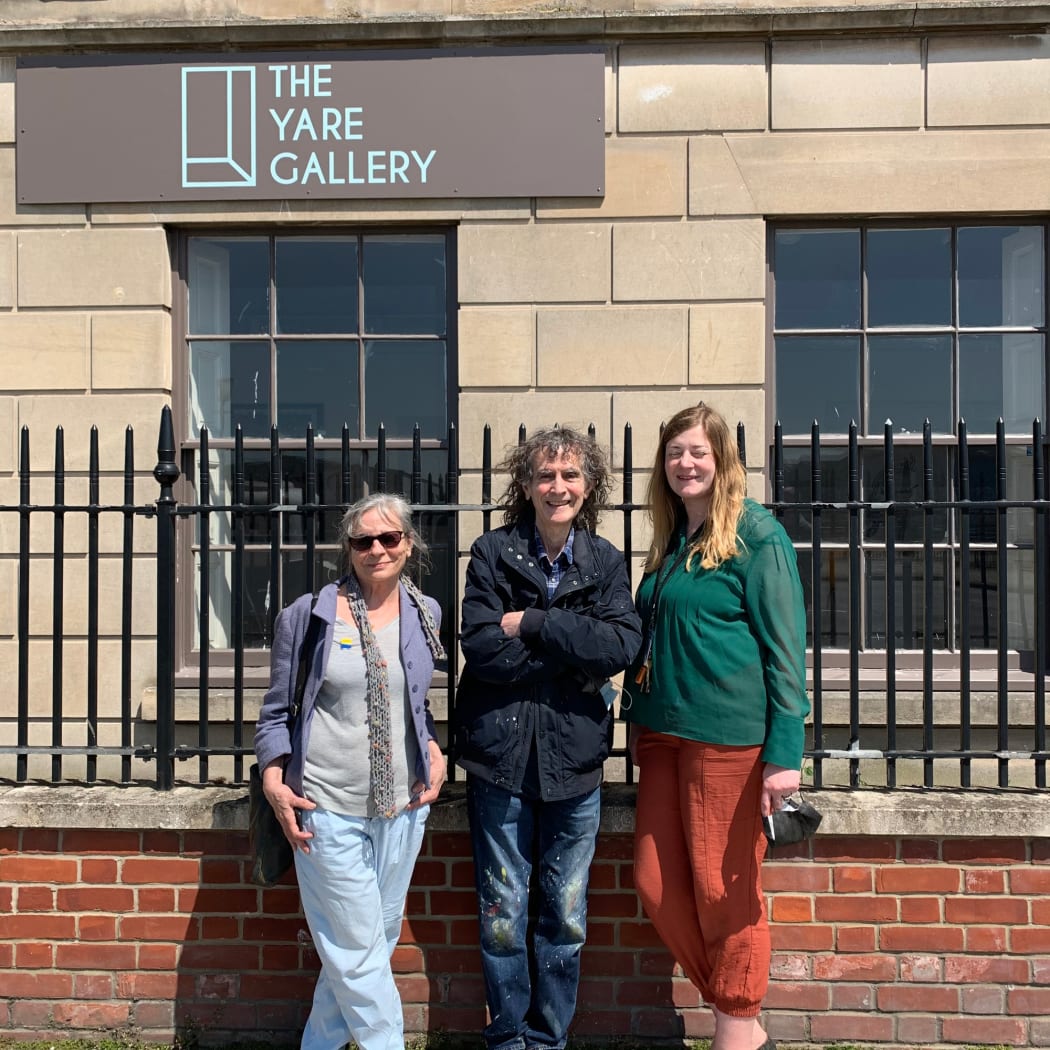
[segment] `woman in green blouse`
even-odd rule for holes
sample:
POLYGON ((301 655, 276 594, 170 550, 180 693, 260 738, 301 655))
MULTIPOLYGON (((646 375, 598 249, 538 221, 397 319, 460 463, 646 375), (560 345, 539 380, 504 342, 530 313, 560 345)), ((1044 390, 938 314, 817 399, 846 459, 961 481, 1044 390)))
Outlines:
POLYGON ((746 474, 727 423, 719 413, 702 403, 678 412, 662 430, 648 489, 654 535, 636 600, 647 630, 641 660, 628 684, 627 711, 632 756, 640 769, 636 817, 635 878, 641 900, 658 933, 715 1014, 714 1050, 776 1050, 757 1018, 768 985, 770 942, 759 871, 766 847, 761 821, 799 787, 805 719, 810 709, 805 689, 805 612, 795 552, 783 528, 763 507, 745 497, 746 474))

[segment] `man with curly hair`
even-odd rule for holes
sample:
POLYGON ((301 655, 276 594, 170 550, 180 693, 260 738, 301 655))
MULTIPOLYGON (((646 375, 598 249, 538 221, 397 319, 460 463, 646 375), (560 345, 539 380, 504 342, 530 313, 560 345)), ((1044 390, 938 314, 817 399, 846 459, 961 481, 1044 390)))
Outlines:
POLYGON ((608 679, 632 662, 642 641, 623 554, 594 531, 611 485, 603 450, 589 437, 565 426, 541 430, 509 453, 501 468, 511 476, 503 498, 504 526, 479 536, 472 548, 462 607, 462 649, 465 660, 456 705, 456 754, 468 775, 467 792, 479 909, 482 964, 490 1019, 484 1033, 489 1050, 562 1050, 575 1010, 581 952, 585 937, 588 876, 599 824, 602 769, 611 741, 613 717, 608 679), (529 944, 530 899, 536 926, 529 944))

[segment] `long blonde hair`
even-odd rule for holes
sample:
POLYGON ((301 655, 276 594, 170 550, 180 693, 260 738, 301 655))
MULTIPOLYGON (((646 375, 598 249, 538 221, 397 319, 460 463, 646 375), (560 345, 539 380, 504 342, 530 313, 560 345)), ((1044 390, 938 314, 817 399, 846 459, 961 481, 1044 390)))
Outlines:
POLYGON ((656 571, 662 565, 672 538, 685 519, 683 501, 671 489, 667 479, 665 460, 667 445, 682 433, 698 426, 702 426, 715 461, 715 471, 711 503, 707 519, 699 535, 690 548, 686 562, 687 571, 694 556, 700 554, 702 568, 712 569, 738 554, 741 548, 737 530, 746 491, 746 473, 736 442, 724 417, 716 410, 701 402, 677 412, 663 427, 656 451, 647 491, 653 535, 644 568, 646 572, 656 571))

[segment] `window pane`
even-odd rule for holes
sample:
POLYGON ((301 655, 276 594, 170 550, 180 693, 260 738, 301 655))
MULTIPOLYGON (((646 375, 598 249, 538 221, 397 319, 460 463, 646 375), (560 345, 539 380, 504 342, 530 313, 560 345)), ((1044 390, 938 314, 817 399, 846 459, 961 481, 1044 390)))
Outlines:
MULTIPOLYGON (((960 561, 956 599, 960 609, 957 633, 961 645, 965 633, 972 648, 997 648, 999 643, 999 612, 998 559, 995 551, 971 551, 968 560, 969 569, 968 578, 963 580, 960 561), (963 587, 967 597, 968 624, 962 623, 963 587)), ((1007 646, 1018 651, 1034 649, 1035 631, 1034 580, 1034 553, 1030 550, 1008 549, 1007 554, 1007 588, 1006 592, 1007 646)))
MULTIPOLYGON (((789 502, 808 503, 813 499, 811 452, 809 448, 790 447, 784 449, 784 499, 789 502)), ((820 465, 822 502, 845 502, 848 497, 848 450, 843 447, 821 448, 820 465)), ((808 544, 813 542, 815 524, 818 519, 817 513, 811 507, 798 510, 785 509, 780 520, 793 541, 808 544)), ((819 513, 821 543, 849 542, 848 511, 822 508, 819 513)))
POLYGON ((890 420, 896 433, 922 434, 924 421, 928 417, 935 433, 952 432, 952 404, 951 335, 931 336, 871 336, 869 342, 870 392, 869 397, 870 412, 866 432, 877 435, 882 433, 885 421, 890 420))
POLYGON ((414 424, 419 423, 423 438, 445 438, 447 434, 446 377, 445 345, 443 341, 367 341, 365 352, 366 426, 369 435, 376 435, 380 423, 385 424, 387 436, 391 438, 412 437, 414 424))
MULTIPOLYGON (((306 550, 283 550, 281 556, 281 586, 280 607, 285 608, 301 595, 309 591, 308 562, 306 550)), ((333 549, 316 550, 313 562, 314 568, 313 591, 318 591, 324 586, 341 578, 345 571, 344 561, 341 550, 333 549)))
POLYGON ((307 424, 312 423, 316 437, 339 437, 345 421, 353 438, 359 437, 360 416, 358 366, 358 342, 348 340, 328 340, 300 341, 282 340, 277 343, 277 424, 282 437, 304 438, 307 424))
MULTIPOLYGON (((436 449, 421 449, 421 502, 430 504, 447 502, 448 497, 448 454, 446 450, 436 449)), ((412 485, 412 450, 408 448, 387 449, 387 470, 384 491, 400 494, 409 500, 413 500, 412 485)), ((378 465, 374 452, 371 452, 367 470, 367 480, 370 491, 379 491, 378 465)))
POLYGON ((190 345, 190 393, 189 404, 191 428, 194 439, 198 437, 202 426, 206 425, 212 438, 233 438, 236 425, 242 426, 244 437, 267 437, 270 424, 270 382, 269 347, 267 342, 198 342, 190 345))
MULTIPOLYGON (((850 645, 849 628, 849 553, 840 549, 823 549, 821 556, 819 583, 821 598, 821 616, 819 645, 823 648, 846 648, 850 645)), ((811 550, 803 549, 798 551, 798 561, 807 615, 807 645, 813 647, 813 558, 811 550)))
MULTIPOLYGON (((242 595, 243 625, 246 648, 268 647, 270 643, 269 620, 270 595, 269 554, 268 550, 249 550, 244 552, 242 567, 244 583, 242 595)), ((234 587, 233 582, 234 551, 211 552, 209 559, 209 647, 213 649, 230 648, 233 644, 234 587)), ((200 648, 200 554, 194 553, 194 584, 196 600, 194 604, 194 649, 200 648)))
MULTIPOLYGON (((899 506, 895 504, 923 501, 924 497, 924 461, 922 447, 894 445, 893 476, 894 506, 892 510, 865 510, 863 537, 865 543, 885 544, 886 538, 886 521, 890 521, 895 541, 899 543, 923 543, 927 527, 927 515, 923 509, 899 506)), ((863 499, 873 503, 887 502, 885 455, 882 448, 866 448, 861 451, 863 499)), ((949 500, 948 478, 949 450, 934 446, 931 464, 933 479, 932 498, 940 503, 949 500)), ((946 508, 933 510, 928 522, 930 543, 942 543, 948 540, 948 513, 946 508)))
POLYGON ((267 238, 214 239, 191 238, 189 242, 189 267, 188 282, 190 290, 189 334, 220 335, 264 334, 269 331, 269 247, 267 238))
MULTIPOLYGON (((971 446, 968 450, 969 478, 969 499, 973 502, 996 500, 996 456, 994 446, 971 446)), ((1005 499, 1023 501, 1033 499, 1034 483, 1032 472, 1033 461, 1030 446, 1006 446, 1005 499)), ((995 510, 960 511, 960 529, 967 528, 971 543, 997 543, 998 516, 995 510)), ((1028 512, 1015 511, 1007 513, 1007 543, 1032 543, 1030 516, 1028 512)), ((953 469, 957 470, 957 460, 953 460, 953 469)))
POLYGON ((320 239, 296 238, 278 238, 276 242, 276 268, 277 332, 286 334, 331 333, 357 333, 358 279, 357 241, 350 238, 331 237, 320 239))
POLYGON ((965 326, 1042 326, 1044 322, 1043 286, 1044 274, 1043 232, 1041 227, 990 227, 963 228, 958 231, 959 324, 965 326))
POLYGON ((959 575, 956 591, 956 599, 959 611, 958 616, 957 638, 960 645, 966 637, 971 648, 992 648, 996 646, 998 637, 998 579, 996 554, 991 551, 971 551, 967 562, 968 574, 965 579, 962 570, 961 556, 957 555, 959 575), (968 623, 964 623, 964 608, 968 616, 968 623))
POLYGON ((365 237, 363 271, 365 331, 371 334, 429 334, 445 336, 446 326, 445 238, 441 235, 393 236, 365 237))
MULTIPOLYGON (((270 505, 269 484, 269 452, 256 449, 245 449, 243 453, 244 482, 243 501, 246 506, 264 508, 270 505)), ((234 450, 209 448, 209 481, 208 504, 218 507, 228 507, 234 503, 234 450)), ((208 514, 210 542, 214 545, 232 545, 235 541, 234 525, 237 520, 231 510, 215 510, 208 514)), ((244 543, 268 543, 270 532, 270 513, 266 510, 242 512, 244 543)), ((199 488, 199 473, 195 473, 192 480, 199 488)), ((194 543, 200 543, 199 527, 194 538, 194 543)), ((199 452, 194 469, 199 472, 199 452)), ((204 502, 203 491, 199 498, 204 502)))
MULTIPOLYGON (((995 449, 991 447, 976 448, 970 447, 968 451, 969 481, 968 497, 973 502, 991 501, 996 498, 996 482, 995 449)), ((997 533, 996 514, 994 510, 962 510, 960 514, 960 535, 968 535, 971 543, 995 543, 997 533)))
MULTIPOLYGON (((342 454, 340 449, 317 449, 315 453, 315 502, 325 508, 314 513, 316 542, 341 544, 340 523, 346 504, 364 496, 363 481, 367 450, 350 449, 349 499, 344 498, 342 471, 342 454)), ((304 449, 283 450, 282 457, 284 489, 281 500, 286 504, 299 505, 306 501, 306 454, 304 449)), ((285 514, 283 541, 298 544, 306 543, 306 523, 304 514, 285 514)))
POLYGON ((1030 549, 1009 549, 1007 553, 1007 644, 1013 650, 1030 650, 1034 648, 1035 628, 1035 616, 1034 593, 1035 586, 1034 567, 1034 551, 1030 549))
POLYGON ((951 325, 951 239, 949 229, 904 230, 873 230, 868 233, 866 268, 868 295, 868 323, 873 326, 951 325))
POLYGON ((417 514, 416 519, 416 528, 428 546, 427 565, 424 569, 417 562, 413 562, 413 577, 422 590, 439 601, 443 613, 440 636, 447 649, 451 644, 452 627, 456 620, 453 595, 453 583, 450 573, 449 553, 452 548, 454 533, 454 517, 447 514, 417 514))
POLYGON ((858 230, 780 230, 774 237, 775 297, 775 327, 779 329, 800 328, 818 328, 835 329, 860 327, 860 235, 858 230))
POLYGON ((851 421, 860 422, 860 341, 858 337, 824 336, 778 336, 775 341, 776 369, 776 410, 785 434, 810 434, 813 420, 819 420, 822 434, 846 434, 851 421))
MULTIPOLYGON (((925 552, 897 550, 894 558, 893 597, 895 611, 894 648, 921 649, 926 646, 925 552)), ((885 554, 869 553, 865 558, 866 614, 867 629, 865 643, 866 647, 883 649, 887 647, 886 592, 887 570, 885 554)), ((948 630, 947 582, 948 552, 941 550, 932 553, 932 600, 929 606, 932 624, 930 647, 934 649, 946 649, 948 630)))
POLYGON ((1044 336, 1036 334, 961 334, 959 340, 960 412, 971 434, 995 434, 997 419, 1003 417, 1008 434, 1031 434, 1033 421, 1044 414, 1044 336))

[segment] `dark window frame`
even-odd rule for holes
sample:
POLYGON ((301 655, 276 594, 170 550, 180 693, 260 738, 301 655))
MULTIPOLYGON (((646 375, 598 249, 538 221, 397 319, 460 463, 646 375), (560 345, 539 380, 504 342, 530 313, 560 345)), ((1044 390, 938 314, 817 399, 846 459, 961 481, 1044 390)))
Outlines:
MULTIPOLYGON (((777 417, 777 337, 790 333, 853 336, 861 340, 861 409, 867 410, 869 356, 866 342, 870 335, 949 333, 952 340, 951 373, 952 380, 951 407, 953 433, 932 433, 933 452, 956 447, 959 410, 958 335, 988 332, 1036 332, 1043 338, 1043 386, 1039 417, 1046 421, 1050 402, 1050 222, 1045 215, 941 215, 875 219, 857 218, 769 220, 767 224, 766 345, 766 424, 771 447, 777 417), (1042 228, 1042 324, 1029 326, 994 325, 966 326, 959 321, 959 277, 957 243, 959 228, 1033 226, 1042 228), (859 231, 860 244, 861 315, 859 329, 779 328, 776 324, 776 235, 792 231, 859 231), (868 321, 866 247, 868 231, 944 228, 951 232, 951 325, 873 326, 868 321)), ((942 684, 950 685, 950 672, 957 669, 959 648, 955 636, 957 599, 953 567, 947 583, 949 644, 932 652, 937 673, 949 672, 942 684)), ((842 647, 826 645, 821 643, 826 687, 834 687, 849 658, 848 642, 842 647)), ((885 445, 883 431, 858 418, 858 445, 862 458, 866 449, 882 449, 885 445)), ((859 656, 862 673, 875 674, 885 668, 885 648, 861 648, 859 656)), ((896 666, 905 673, 922 669, 922 649, 897 649, 896 666)), ((997 649, 971 648, 974 671, 994 673, 997 649)), ((913 449, 921 455, 923 434, 893 434, 897 452, 913 449)), ((1007 455, 1032 444, 1030 421, 1027 433, 1006 431, 1007 455)), ((784 450, 811 448, 810 434, 783 432, 784 450)), ((846 448, 849 434, 821 432, 821 449, 846 448)), ((969 450, 994 448, 995 434, 969 432, 969 450)), ((936 552, 958 552, 958 536, 950 532, 947 541, 934 547, 936 552)), ((849 543, 823 540, 822 549, 848 552, 849 543)), ((1025 663, 1018 649, 1010 649, 1011 674, 1025 663)), ((865 546, 862 538, 862 558, 879 550, 878 545, 865 546)), ((809 554, 810 544, 795 539, 796 550, 809 554)), ((767 476, 766 497, 772 499, 772 478, 767 476)), ((948 492, 954 491, 954 479, 949 469, 948 492)), ((1029 675, 1018 676, 1018 683, 1031 679, 1029 675)), ((898 553, 910 545, 897 543, 898 553)), ((861 597, 864 610, 868 595, 861 597)), ((975 550, 986 545, 970 544, 975 550)))
MULTIPOLYGON (((170 232, 172 255, 172 326, 173 360, 172 388, 177 457, 181 475, 175 491, 179 503, 197 505, 199 439, 193 436, 190 424, 189 248, 192 238, 266 237, 269 241, 271 266, 269 316, 274 318, 273 285, 274 242, 278 238, 323 239, 327 237, 355 237, 360 245, 366 237, 439 236, 445 237, 445 341, 446 379, 445 404, 447 423, 458 428, 458 306, 456 226, 447 223, 402 225, 350 224, 316 227, 242 225, 226 227, 183 226, 170 232)), ((180 583, 176 616, 177 683, 181 686, 199 685, 200 656, 195 625, 196 575, 193 521, 183 518, 178 523, 177 570, 180 583)), ((270 649, 244 647, 244 686, 257 689, 268 684, 270 649)), ((234 648, 209 649, 209 678, 218 684, 234 679, 234 648)), ((357 275, 359 304, 356 336, 362 346, 371 340, 394 341, 399 339, 442 338, 411 333, 365 333, 360 308, 364 279, 360 267, 357 275)), ((350 451, 373 455, 377 447, 376 435, 350 435, 350 451)), ((413 446, 411 438, 391 436, 388 430, 386 441, 388 456, 409 455, 413 446)), ((314 438, 315 450, 338 453, 342 445, 341 434, 314 438)), ((280 433, 281 451, 305 451, 305 432, 293 436, 280 433)), ((448 438, 422 438, 422 452, 448 454, 448 438)), ((209 436, 209 452, 234 449, 234 439, 209 436)), ((245 451, 269 451, 269 437, 242 440, 245 451)), ((285 337, 271 327, 263 338, 269 341, 272 362, 276 342, 285 337)), ((282 550, 297 550, 302 544, 281 542, 282 550)), ((369 491, 367 474, 362 481, 363 491, 369 491)), ((361 430, 367 426, 362 405, 361 430)), ((331 546, 318 540, 317 550, 331 546)))

